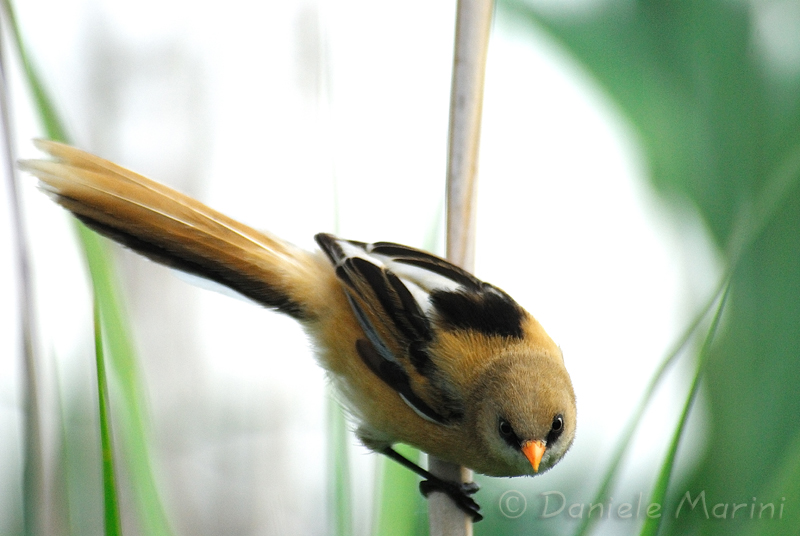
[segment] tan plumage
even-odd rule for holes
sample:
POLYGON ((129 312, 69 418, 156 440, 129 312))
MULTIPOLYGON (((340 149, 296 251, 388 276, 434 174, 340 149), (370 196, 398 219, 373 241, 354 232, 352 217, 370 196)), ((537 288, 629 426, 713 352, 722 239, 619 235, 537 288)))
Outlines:
MULTIPOLYGON (((286 313, 301 322, 317 347, 320 361, 343 396, 358 425, 357 434, 368 447, 397 458, 390 445, 399 442, 410 444, 432 455, 493 476, 518 476, 548 470, 564 455, 574 439, 576 415, 575 396, 560 350, 535 319, 502 291, 425 252, 390 243, 363 244, 323 234, 316 237, 323 253, 311 253, 237 222, 184 195, 112 163, 69 146, 49 141, 36 141, 36 145, 55 159, 20 162, 22 168, 39 177, 43 188, 90 227, 159 262, 217 281, 264 305, 286 313)), ((461 488, 445 489, 479 520, 476 506, 461 488)))

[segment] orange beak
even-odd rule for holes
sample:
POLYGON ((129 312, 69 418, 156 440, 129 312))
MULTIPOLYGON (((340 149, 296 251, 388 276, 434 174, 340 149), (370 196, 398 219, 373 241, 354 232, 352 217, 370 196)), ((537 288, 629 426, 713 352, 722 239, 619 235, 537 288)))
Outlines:
POLYGON ((541 460, 546 448, 544 442, 538 440, 534 441, 527 441, 522 444, 521 449, 523 453, 530 462, 535 472, 538 472, 538 470, 541 460))

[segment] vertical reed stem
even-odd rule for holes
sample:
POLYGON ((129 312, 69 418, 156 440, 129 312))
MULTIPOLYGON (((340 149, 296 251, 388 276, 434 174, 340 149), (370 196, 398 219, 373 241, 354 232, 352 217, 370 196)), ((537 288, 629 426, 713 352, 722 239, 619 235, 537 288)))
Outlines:
MULTIPOLYGON (((457 10, 453 75, 451 93, 446 203, 447 232, 446 239, 446 255, 448 260, 468 270, 473 271, 474 257, 476 179, 482 107, 484 77, 489 35, 493 10, 493 0, 458 0, 457 10)), ((429 502, 430 532, 432 536, 447 535, 472 535, 472 524, 470 516, 461 511, 447 496, 441 493, 432 493, 429 502)), ((470 470, 429 456, 429 468, 431 472, 445 479, 464 482, 472 479, 470 470)))

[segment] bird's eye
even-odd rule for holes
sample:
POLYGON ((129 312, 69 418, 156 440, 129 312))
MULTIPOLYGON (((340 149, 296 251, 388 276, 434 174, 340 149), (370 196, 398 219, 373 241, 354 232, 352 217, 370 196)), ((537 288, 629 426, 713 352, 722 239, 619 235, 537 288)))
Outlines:
POLYGON ((521 442, 510 423, 502 417, 499 421, 498 430, 500 435, 507 444, 512 447, 518 450, 520 449, 521 442))
POLYGON ((550 432, 548 434, 546 439, 546 443, 549 447, 551 445, 556 441, 557 441, 564 429, 564 423, 562 414, 557 414, 554 418, 552 423, 550 432))
POLYGON ((559 414, 560 415, 556 415, 553 421, 551 430, 555 432, 559 432, 562 430, 563 426, 563 417, 559 414))
POLYGON ((505 419, 501 419, 499 425, 499 430, 500 434, 504 437, 509 437, 513 435, 514 431, 510 424, 505 419))

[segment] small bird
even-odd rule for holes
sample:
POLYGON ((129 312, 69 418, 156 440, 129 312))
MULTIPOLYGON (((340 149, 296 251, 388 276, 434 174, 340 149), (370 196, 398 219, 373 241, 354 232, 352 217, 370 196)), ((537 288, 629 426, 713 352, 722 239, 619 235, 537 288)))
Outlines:
POLYGON ((183 194, 101 158, 58 142, 35 140, 35 145, 54 159, 20 161, 20 167, 39 178, 42 189, 91 228, 157 262, 220 283, 262 305, 291 316, 301 324, 317 348, 319 363, 327 372, 357 426, 356 433, 364 445, 395 460, 422 476, 421 492, 444 491, 477 522, 482 517, 472 496, 478 489, 474 483, 461 484, 440 479, 397 453, 392 445, 403 442, 439 458, 490 476, 515 476, 539 474, 553 467, 571 447, 576 431, 576 400, 562 352, 539 323, 505 292, 441 258, 414 248, 388 242, 367 243, 340 239, 324 232, 314 237, 322 252, 312 253, 240 223, 183 194))

